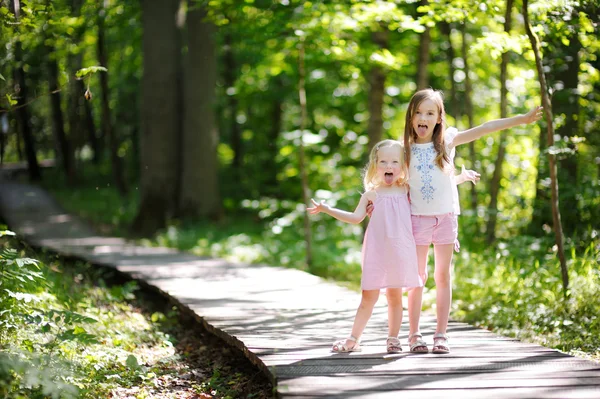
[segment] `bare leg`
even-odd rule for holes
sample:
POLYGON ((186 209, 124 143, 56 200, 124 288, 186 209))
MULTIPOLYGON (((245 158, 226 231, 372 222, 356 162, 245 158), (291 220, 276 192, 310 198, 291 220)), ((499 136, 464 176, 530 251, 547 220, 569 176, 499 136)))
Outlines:
MULTIPOLYGON (((423 287, 410 289, 408 295, 409 330, 411 335, 419 330, 419 326, 422 304, 423 287)), ((427 270, 427 266, 429 247, 428 245, 417 245, 417 259, 419 268, 423 270, 427 270)), ((410 341, 413 344, 416 338, 410 341)))
MULTIPOLYGON (((356 313, 354 321, 351 335, 359 340, 372 314, 375 305, 378 299, 380 290, 363 290, 361 301, 356 313)), ((350 348, 354 347, 357 343, 352 340, 347 339, 346 342, 346 346, 350 348)))
POLYGON ((446 333, 449 318, 450 306, 452 298, 451 269, 454 246, 454 244, 448 244, 444 245, 438 245, 434 246, 435 264, 434 278, 436 283, 436 302, 437 322, 436 333, 446 333))
POLYGON ((403 313, 402 300, 402 288, 386 288, 386 295, 388 306, 388 337, 397 337, 399 333, 401 326, 403 313))

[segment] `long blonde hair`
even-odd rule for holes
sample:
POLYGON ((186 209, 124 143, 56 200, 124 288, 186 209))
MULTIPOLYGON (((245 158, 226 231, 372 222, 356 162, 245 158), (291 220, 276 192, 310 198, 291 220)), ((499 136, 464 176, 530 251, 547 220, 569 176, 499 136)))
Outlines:
POLYGON ((450 159, 446 149, 444 138, 446 119, 446 114, 441 91, 430 89, 424 89, 415 93, 410 100, 406 115, 404 136, 405 158, 406 165, 410 166, 411 150, 411 145, 417 140, 417 134, 413 127, 413 118, 418 108, 422 102, 428 99, 434 102, 438 108, 441 122, 436 124, 433 134, 432 139, 436 153, 435 163, 444 171, 445 165, 449 164, 450 159))
POLYGON ((364 169, 363 176, 363 182, 365 190, 368 191, 374 189, 381 183, 376 178, 377 174, 378 152, 381 148, 398 146, 400 151, 400 159, 401 177, 397 180, 396 185, 401 186, 407 183, 408 175, 408 171, 407 164, 403 161, 404 155, 404 149, 401 142, 396 140, 387 139, 376 143, 372 148, 369 156, 369 160, 364 169))

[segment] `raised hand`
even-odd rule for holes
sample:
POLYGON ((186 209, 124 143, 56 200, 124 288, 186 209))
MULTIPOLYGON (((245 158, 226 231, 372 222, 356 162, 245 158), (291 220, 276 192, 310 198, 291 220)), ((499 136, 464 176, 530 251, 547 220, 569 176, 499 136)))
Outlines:
POLYGON ((321 212, 325 212, 325 210, 329 208, 329 204, 328 206, 325 201, 322 201, 318 203, 313 199, 311 197, 311 202, 313 203, 313 207, 308 207, 307 210, 310 214, 317 214, 321 212))
POLYGON ((537 121, 542 118, 543 114, 543 107, 541 106, 537 106, 530 111, 526 114, 524 116, 524 123, 528 124, 537 121))
POLYGON ((466 170, 463 164, 461 168, 461 174, 459 174, 463 177, 464 181, 470 181, 474 184, 476 184, 480 179, 480 174, 473 170, 466 170))

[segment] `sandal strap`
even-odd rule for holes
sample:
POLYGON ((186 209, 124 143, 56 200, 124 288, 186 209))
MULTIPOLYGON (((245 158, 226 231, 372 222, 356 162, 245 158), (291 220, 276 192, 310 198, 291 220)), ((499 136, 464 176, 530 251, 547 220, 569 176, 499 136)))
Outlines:
POLYGON ((446 333, 435 333, 433 337, 434 340, 438 339, 442 339, 448 341, 448 337, 446 333))
POLYGON ((351 335, 346 339, 353 341, 358 344, 359 342, 360 344, 360 339, 355 337, 352 335, 351 335))
POLYGON ((411 340, 413 337, 422 338, 423 336, 421 332, 418 331, 410 334, 409 333, 408 340, 411 340))

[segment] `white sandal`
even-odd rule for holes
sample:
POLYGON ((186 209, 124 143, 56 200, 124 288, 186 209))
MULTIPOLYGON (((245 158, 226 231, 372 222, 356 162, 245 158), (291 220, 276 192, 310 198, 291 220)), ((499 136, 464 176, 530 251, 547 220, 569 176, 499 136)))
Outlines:
POLYGON ((335 341, 330 352, 339 353, 360 352, 362 349, 360 345, 359 340, 353 336, 351 336, 346 339, 335 341), (349 340, 355 342, 355 345, 351 347, 347 346, 345 342, 349 340))
POLYGON ((432 353, 437 354, 446 354, 450 353, 450 349, 448 343, 448 338, 447 334, 443 333, 436 333, 433 337, 434 341, 433 350, 432 348, 432 353))
POLYGON ((388 337, 386 341, 387 351, 387 353, 398 353, 402 352, 401 341, 396 337, 388 337))
POLYGON ((426 342, 422 339, 423 337, 421 333, 417 331, 417 332, 410 334, 408 338, 408 344, 410 348, 410 352, 415 353, 428 353, 429 351, 426 342), (417 338, 412 344, 411 342, 412 338, 417 338))

